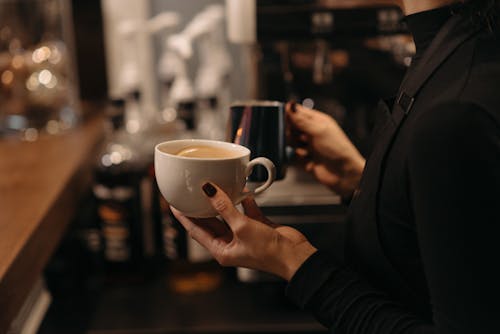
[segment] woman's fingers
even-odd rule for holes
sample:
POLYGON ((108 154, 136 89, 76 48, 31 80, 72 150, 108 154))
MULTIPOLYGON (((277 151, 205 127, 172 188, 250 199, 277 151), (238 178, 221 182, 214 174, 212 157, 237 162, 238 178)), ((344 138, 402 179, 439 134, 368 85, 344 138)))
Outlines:
POLYGON ((302 145, 306 145, 308 144, 310 140, 308 135, 304 134, 300 134, 298 140, 302 145))
POLYGON ((251 218, 258 221, 263 223, 271 227, 275 227, 279 225, 272 222, 266 217, 262 211, 258 206, 253 197, 249 196, 243 200, 241 204, 242 204, 245 214, 251 218))
POLYGON ((183 213, 171 206, 170 207, 171 211, 175 217, 187 231, 188 231, 196 226, 195 225, 193 221, 189 218, 185 216, 184 215, 183 213))
MULTIPOLYGON (((179 211, 171 206, 171 211, 177 219, 186 230, 190 237, 195 240, 207 249, 210 253, 214 254, 218 254, 221 252, 221 248, 225 247, 230 240, 223 236, 217 237, 213 234, 213 232, 204 228, 197 224, 195 220, 185 216, 179 211)), ((223 224, 222 221, 218 223, 223 224)))
POLYGON ((295 115, 302 114, 302 116, 307 117, 312 117, 316 111, 305 107, 301 104, 296 102, 290 101, 292 102, 288 102, 285 106, 285 110, 290 116, 290 114, 295 115))
POLYGON ((305 159, 306 158, 310 155, 309 150, 308 150, 305 148, 297 148, 295 151, 296 156, 301 159, 305 159))
POLYGON ((313 161, 310 161, 306 163, 305 168, 306 172, 312 172, 314 170, 315 164, 313 161))
POLYGON ((229 226, 233 226, 241 222, 244 218, 243 214, 238 211, 234 205, 231 200, 224 191, 217 186, 207 181, 202 187, 203 191, 208 198, 212 206, 217 212, 226 222, 229 226))
POLYGON ((228 224, 220 219, 214 218, 202 218, 200 219, 195 219, 193 220, 195 224, 211 233, 213 237, 217 238, 221 238, 228 243, 230 243, 233 237, 233 234, 228 224))
POLYGON ((295 101, 290 101, 285 104, 285 111, 288 113, 294 113, 296 112, 296 108, 297 104, 295 101))
POLYGON ((249 196, 244 199, 241 203, 243 207, 245 214, 252 218, 259 218, 263 217, 262 211, 261 210, 256 203, 253 197, 249 196))
POLYGON ((291 106, 293 105, 289 103, 287 109, 287 116, 291 122, 294 127, 302 132, 307 133, 305 134, 313 133, 317 126, 317 122, 315 120, 315 115, 319 112, 306 108, 299 104, 295 104, 295 108, 291 106))

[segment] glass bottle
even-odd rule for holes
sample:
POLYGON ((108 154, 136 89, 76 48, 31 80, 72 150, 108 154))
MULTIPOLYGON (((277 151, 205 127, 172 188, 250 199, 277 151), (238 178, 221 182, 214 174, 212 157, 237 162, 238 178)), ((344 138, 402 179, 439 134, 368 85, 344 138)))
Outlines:
POLYGON ((108 115, 110 126, 109 134, 95 167, 93 188, 97 203, 97 210, 101 229, 103 244, 103 256, 110 268, 128 270, 137 269, 145 264, 145 260, 154 254, 152 199, 153 188, 150 170, 152 163, 151 155, 146 152, 137 133, 130 133, 127 128, 127 121, 136 121, 135 110, 128 110, 125 101, 120 100, 114 102, 114 106, 108 115))

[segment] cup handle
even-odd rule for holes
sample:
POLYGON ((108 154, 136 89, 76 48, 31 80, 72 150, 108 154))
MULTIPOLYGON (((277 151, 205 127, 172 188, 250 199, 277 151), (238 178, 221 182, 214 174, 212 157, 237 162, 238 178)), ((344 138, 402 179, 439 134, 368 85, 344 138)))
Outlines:
POLYGON ((274 181, 276 177, 276 171, 275 166, 272 161, 263 157, 259 157, 254 159, 249 162, 246 168, 246 173, 247 177, 250 175, 253 169, 257 165, 261 165, 265 167, 267 171, 267 179, 264 184, 263 184, 254 190, 242 193, 240 197, 237 202, 241 202, 245 198, 250 195, 255 195, 259 194, 268 188, 274 181))

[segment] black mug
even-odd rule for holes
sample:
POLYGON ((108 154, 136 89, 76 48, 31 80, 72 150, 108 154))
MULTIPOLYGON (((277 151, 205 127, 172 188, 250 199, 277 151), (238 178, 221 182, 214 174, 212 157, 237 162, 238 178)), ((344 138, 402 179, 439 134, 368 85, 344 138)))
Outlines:
MULTIPOLYGON (((285 120, 285 108, 284 103, 276 101, 238 101, 231 104, 230 109, 229 127, 228 132, 229 141, 246 147, 250 149, 251 155, 250 159, 260 156, 270 159, 274 164, 276 168, 276 181, 285 178, 287 160, 286 147, 285 120)), ((261 166, 256 166, 249 178, 250 181, 257 182, 264 182, 267 178, 266 170, 261 166)))

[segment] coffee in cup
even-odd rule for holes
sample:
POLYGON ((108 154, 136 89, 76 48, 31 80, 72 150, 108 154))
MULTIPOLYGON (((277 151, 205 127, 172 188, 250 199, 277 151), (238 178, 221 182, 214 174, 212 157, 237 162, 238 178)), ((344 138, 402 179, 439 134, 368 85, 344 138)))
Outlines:
POLYGON ((206 145, 194 145, 183 148, 175 154, 182 157, 203 158, 229 158, 237 156, 239 152, 237 152, 219 147, 215 147, 206 145))
POLYGON ((261 193, 271 185, 275 178, 275 168, 273 163, 268 159, 261 157, 256 158, 250 161, 250 150, 243 146, 226 142, 206 140, 190 139, 186 140, 177 140, 160 143, 155 148, 155 170, 156 178, 160 191, 168 203, 187 216, 197 218, 213 217, 217 215, 206 196, 202 191, 202 187, 207 181, 216 184, 227 194, 234 204, 238 204, 248 195, 261 193), (247 178, 256 165, 262 165, 267 171, 267 179, 262 185, 253 191, 244 191, 247 178))

